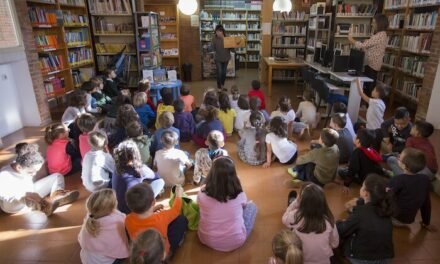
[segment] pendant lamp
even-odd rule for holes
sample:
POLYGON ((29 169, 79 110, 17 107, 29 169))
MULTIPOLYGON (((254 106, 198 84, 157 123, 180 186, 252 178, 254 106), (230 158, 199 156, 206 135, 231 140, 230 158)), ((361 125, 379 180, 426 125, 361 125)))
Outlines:
POLYGON ((197 0, 179 0, 178 7, 181 12, 186 15, 192 15, 197 11, 198 5, 197 0))
POLYGON ((273 4, 273 11, 284 12, 290 12, 292 9, 292 5, 291 0, 275 0, 273 4))

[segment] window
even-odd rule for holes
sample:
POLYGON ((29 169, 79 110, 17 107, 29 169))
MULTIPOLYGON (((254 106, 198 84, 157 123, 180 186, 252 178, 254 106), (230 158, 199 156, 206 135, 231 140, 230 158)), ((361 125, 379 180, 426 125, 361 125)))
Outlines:
POLYGON ((21 46, 21 41, 19 38, 19 33, 18 22, 15 18, 15 10, 12 5, 11 0, 1 0, 0 3, 0 49, 9 48, 15 48, 21 46))

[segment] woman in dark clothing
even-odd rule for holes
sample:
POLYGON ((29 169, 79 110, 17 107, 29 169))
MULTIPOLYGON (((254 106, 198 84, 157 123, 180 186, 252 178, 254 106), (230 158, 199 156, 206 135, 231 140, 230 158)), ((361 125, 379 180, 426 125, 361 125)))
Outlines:
POLYGON ((224 49, 224 38, 226 35, 224 27, 221 25, 217 25, 215 29, 215 35, 212 39, 212 47, 215 54, 216 71, 217 85, 218 90, 224 87, 226 76, 227 67, 228 63, 231 58, 230 49, 224 49))

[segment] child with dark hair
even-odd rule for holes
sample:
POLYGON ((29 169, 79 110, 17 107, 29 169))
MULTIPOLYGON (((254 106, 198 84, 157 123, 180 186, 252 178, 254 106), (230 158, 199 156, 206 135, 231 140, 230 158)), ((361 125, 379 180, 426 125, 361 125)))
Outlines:
POLYGON ((239 110, 238 104, 238 100, 240 96, 240 92, 237 85, 232 85, 230 89, 229 99, 230 99, 231 108, 233 108, 236 112, 237 113, 238 108, 239 110))
POLYGON ((306 124, 311 128, 316 128, 320 120, 320 116, 313 101, 314 99, 314 94, 312 90, 308 89, 306 89, 303 93, 302 97, 303 101, 299 103, 298 110, 297 108, 296 115, 297 119, 302 122, 306 124))
POLYGON ((87 114, 83 114, 76 119, 76 123, 78 127, 81 132, 81 134, 79 137, 79 148, 82 159, 88 151, 90 151, 91 147, 88 140, 89 136, 88 136, 91 131, 93 131, 96 124, 96 119, 93 115, 86 113, 87 114))
POLYGON ((119 88, 118 90, 117 84, 114 79, 117 77, 116 73, 114 68, 107 68, 104 72, 104 78, 105 78, 103 91, 104 93, 105 94, 111 98, 118 96, 120 93, 119 88))
POLYGON ((175 127, 173 127, 174 121, 174 116, 171 112, 165 111, 159 116, 159 120, 160 128, 157 129, 154 134, 152 138, 152 142, 150 150, 150 153, 154 156, 155 152, 163 148, 162 140, 161 139, 164 132, 169 131, 174 132, 177 136, 177 142, 175 146, 178 150, 179 148, 180 130, 175 127))
POLYGON ((240 159, 244 162, 248 164, 256 166, 261 165, 266 162, 266 147, 265 140, 267 132, 265 128, 265 121, 263 116, 261 112, 257 111, 253 111, 250 116, 249 120, 251 125, 239 131, 240 139, 237 144, 238 148, 238 154, 240 159))
POLYGON ((147 94, 143 92, 139 92, 134 95, 133 100, 133 105, 138 115, 140 120, 142 123, 144 127, 151 127, 154 125, 154 121, 156 117, 156 115, 149 105, 147 103, 147 94))
POLYGON ((261 85, 260 81, 256 80, 253 80, 251 83, 251 89, 248 93, 248 96, 249 98, 254 97, 258 97, 261 101, 261 105, 260 110, 264 110, 266 107, 265 101, 265 97, 264 93, 260 90, 261 86, 261 85))
MULTIPOLYGON (((406 143, 406 147, 417 149, 423 152, 425 156, 426 162, 426 167, 417 173, 427 175, 431 180, 435 180, 435 175, 438 171, 438 167, 437 160, 434 147, 431 143, 428 138, 433 134, 434 130, 433 125, 425 121, 416 121, 410 132, 411 136, 407 139, 406 143)), ((400 166, 398 161, 398 157, 392 156, 387 159, 388 165, 395 175, 403 174, 403 170, 400 166)))
POLYGON ((386 106, 383 100, 385 99, 386 95, 385 88, 383 84, 376 84, 376 86, 371 93, 371 98, 364 93, 362 88, 359 77, 356 82, 357 83, 358 91, 362 99, 369 105, 367 111, 366 117, 367 121, 366 128, 369 129, 379 129, 384 120, 383 119, 386 106))
POLYGON ((174 113, 175 112, 173 104, 173 94, 171 88, 164 88, 159 92, 161 92, 162 102, 158 104, 157 108, 156 119, 155 127, 156 129, 160 128, 159 118, 162 113, 167 111, 168 112, 174 113))
POLYGON ((68 96, 68 103, 69 105, 65 110, 60 121, 68 127, 75 121, 78 116, 86 112, 85 108, 87 103, 87 95, 85 91, 81 90, 76 90, 68 96))
POLYGON ((112 179, 112 188, 115 190, 118 202, 118 210, 126 214, 130 212, 129 208, 126 201, 126 194, 128 190, 137 184, 144 182, 149 182, 151 187, 154 192, 154 197, 158 195, 164 189, 164 181, 155 174, 150 168, 143 164, 141 158, 139 150, 135 142, 131 140, 125 140, 119 144, 117 148, 114 149, 113 154, 115 160, 116 172, 112 179))
POLYGON ((192 163, 187 154, 183 151, 174 147, 178 144, 178 135, 174 131, 168 130, 162 133, 160 138, 162 147, 161 149, 158 149, 154 157, 154 163, 153 167, 157 169, 158 174, 163 178, 165 182, 165 186, 171 187, 177 184, 184 185, 185 183, 185 174, 186 170, 192 167, 192 163))
POLYGON ((222 92, 219 96, 219 101, 220 109, 218 112, 218 118, 221 122, 227 136, 231 136, 233 131, 234 121, 235 123, 236 114, 235 110, 231 108, 229 97, 227 94, 222 92))
POLYGON ((144 135, 143 132, 143 127, 141 123, 137 121, 132 121, 134 122, 129 123, 126 128, 126 131, 128 138, 135 142, 138 147, 141 157, 142 163, 148 165, 146 166, 151 166, 152 162, 152 157, 150 151, 151 143, 152 139, 148 135, 144 135))
POLYGON ((123 90, 116 98, 114 104, 110 105, 108 109, 107 108, 106 119, 112 119, 114 122, 114 120, 117 116, 118 111, 121 106, 127 104, 132 104, 132 100, 130 91, 128 90, 123 90))
POLYGON ((322 187, 333 180, 336 175, 339 162, 339 150, 336 144, 339 137, 338 132, 330 128, 324 128, 321 132, 319 143, 322 147, 313 149, 307 153, 298 157, 295 168, 289 168, 288 173, 292 176, 294 180, 309 181, 314 183, 322 187))
POLYGON ((405 148, 406 141, 409 136, 410 138, 410 133, 412 126, 410 115, 408 110, 404 107, 398 107, 395 111, 394 116, 382 123, 380 130, 377 130, 376 141, 377 139, 376 147, 378 147, 380 143, 383 143, 386 152, 399 153, 405 148))
POLYGON ((344 103, 340 102, 335 102, 333 105, 333 113, 341 113, 345 114, 346 118, 346 124, 345 129, 346 127, 349 131, 351 135, 353 140, 356 138, 356 133, 351 119, 348 113, 347 112, 347 107, 344 103))
POLYGON ((110 97, 103 93, 104 83, 103 79, 101 77, 95 76, 90 79, 91 82, 95 84, 97 90, 92 93, 93 98, 96 100, 96 106, 100 107, 103 111, 105 113, 107 112, 109 108, 113 103, 112 99, 110 97))
POLYGON ((91 113, 101 113, 102 109, 101 108, 97 106, 97 102, 95 98, 91 95, 94 93, 98 90, 99 84, 98 86, 95 82, 89 81, 85 81, 81 86, 81 90, 85 91, 86 93, 86 107, 85 105, 86 112, 91 113))
MULTIPOLYGON (((129 207, 132 212, 127 215, 125 221, 126 230, 132 241, 136 241, 142 237, 142 233, 150 229, 154 229, 158 231, 164 240, 165 250, 165 255, 169 258, 174 255, 179 246, 183 243, 185 233, 187 229, 188 221, 186 217, 180 214, 182 203, 183 188, 180 186, 176 186, 175 191, 176 198, 172 207, 168 210, 163 210, 163 205, 156 205, 155 195, 151 187, 143 183, 142 184, 138 184, 129 189, 126 195, 127 202, 129 207)), ((154 246, 149 244, 150 247, 154 246)))
POLYGON ((334 217, 328 205, 324 192, 321 187, 312 183, 307 183, 302 186, 299 197, 291 203, 285 212, 282 218, 283 224, 290 229, 301 239, 302 243, 303 259, 304 263, 326 263, 330 264, 330 258, 333 254, 333 249, 337 247, 339 243, 339 238, 338 231, 335 225, 334 217))
POLYGON ((394 258, 393 241, 393 229, 391 217, 394 212, 394 206, 391 192, 387 190, 387 183, 386 179, 378 175, 370 174, 365 179, 360 190, 360 196, 352 212, 347 219, 336 223, 337 228, 340 237, 343 242, 342 247, 344 255, 349 259, 351 263, 388 263, 388 260, 394 258))
MULTIPOLYGON (((114 122, 115 130, 113 133, 109 135, 109 145, 112 149, 114 147, 127 138, 126 128, 128 124, 134 121, 140 122, 140 119, 133 106, 129 104, 124 104, 119 107, 115 123, 114 122)), ((147 129, 143 126, 144 134, 148 133, 147 129)))
POLYGON ((164 264, 168 263, 164 260, 166 259, 165 244, 161 234, 155 228, 150 228, 138 235, 136 240, 132 244, 130 256, 130 263, 135 264, 164 264))
POLYGON ((146 103, 151 108, 154 113, 156 113, 156 107, 152 100, 151 101, 150 92, 150 87, 151 87, 150 83, 148 79, 143 79, 145 80, 141 80, 138 85, 138 91, 136 92, 144 92, 146 95, 147 100, 146 103))
POLYGON ((201 189, 197 196, 197 200, 200 208, 200 220, 198 228, 198 237, 202 243, 218 251, 227 252, 234 250, 242 246, 251 232, 253 228, 257 212, 256 204, 248 201, 246 195, 243 191, 240 181, 237 175, 234 162, 228 157, 219 157, 213 161, 212 167, 207 178, 205 187, 201 189))
POLYGON ((182 85, 182 86, 180 89, 180 94, 181 94, 180 98, 183 102, 184 103, 184 107, 183 112, 187 112, 191 113, 196 107, 195 100, 194 96, 190 94, 190 87, 187 85, 182 85))
POLYGON ((252 112, 257 112, 261 114, 263 118, 264 125, 268 124, 270 120, 270 117, 265 110, 260 110, 261 101, 260 100, 258 97, 251 97, 249 100, 249 106, 250 110, 245 117, 245 122, 244 127, 251 127, 250 120, 250 116, 252 112))
POLYGON ((353 140, 348 129, 345 127, 346 123, 346 115, 341 113, 336 113, 332 115, 330 123, 330 127, 338 132, 339 136, 337 143, 339 150, 340 154, 339 163, 341 164, 346 163, 348 162, 353 151, 353 140))
POLYGON ((180 132, 180 141, 183 142, 187 142, 191 141, 193 135, 195 130, 196 125, 193 117, 191 113, 191 112, 184 111, 185 104, 183 100, 181 99, 177 99, 173 104, 175 112, 174 113, 174 122, 173 126, 179 130, 180 132))
POLYGON ((208 135, 207 139, 205 143, 209 148, 201 148, 197 150, 195 154, 194 173, 193 180, 195 184, 203 184, 211 168, 213 160, 222 156, 228 156, 228 152, 224 149, 223 150, 224 144, 224 135, 220 131, 212 130, 208 135))
POLYGON ((405 148, 402 152, 399 158, 399 162, 404 172, 404 173, 391 178, 389 186, 393 193, 397 206, 397 213, 392 221, 394 225, 399 226, 413 223, 418 212, 420 209, 422 220, 421 225, 429 230, 431 229, 430 225, 431 215, 431 203, 430 198, 431 182, 428 176, 419 173, 426 165, 426 161, 424 153, 414 148, 405 148))
POLYGON ((278 159, 281 164, 291 164, 296 161, 297 155, 297 146, 293 141, 288 140, 287 127, 286 123, 283 121, 282 117, 276 116, 270 122, 270 126, 269 133, 265 136, 266 150, 266 161, 263 165, 263 168, 268 168, 275 159, 278 159), (274 154, 275 158, 272 158, 272 153, 274 154))
POLYGON ((279 99, 277 111, 276 110, 272 112, 270 117, 272 118, 277 116, 282 117, 287 126, 288 136, 292 135, 292 132, 299 135, 301 137, 304 135, 305 131, 308 131, 308 126, 304 123, 295 121, 296 116, 294 110, 292 109, 290 100, 287 96, 283 96, 279 99))
POLYGON ((206 116, 204 121, 197 127, 194 135, 193 136, 193 140, 196 145, 200 147, 207 147, 205 143, 209 133, 214 130, 217 130, 221 132, 225 135, 224 130, 222 123, 218 120, 218 109, 215 108, 211 106, 209 106, 206 110, 206 116))
POLYGON ((240 95, 237 102, 238 109, 236 113, 236 118, 234 124, 234 129, 238 131, 244 128, 246 122, 249 118, 250 112, 250 108, 249 101, 246 95, 240 95))
POLYGON ((381 156, 372 146, 374 139, 374 130, 362 129, 358 131, 357 136, 354 142, 355 148, 350 157, 349 161, 348 168, 343 168, 339 169, 338 173, 340 177, 344 180, 344 184, 347 188, 353 181, 356 183, 361 185, 365 179, 367 175, 372 173, 376 174, 383 175, 383 170, 380 164, 382 160, 381 156))

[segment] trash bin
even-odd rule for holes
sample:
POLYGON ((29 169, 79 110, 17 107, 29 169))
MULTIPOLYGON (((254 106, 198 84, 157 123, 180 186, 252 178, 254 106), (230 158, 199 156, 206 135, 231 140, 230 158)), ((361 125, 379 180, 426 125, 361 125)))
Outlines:
POLYGON ((188 82, 190 82, 192 79, 191 75, 192 73, 192 64, 185 63, 182 65, 183 77, 183 81, 188 82))

